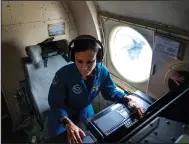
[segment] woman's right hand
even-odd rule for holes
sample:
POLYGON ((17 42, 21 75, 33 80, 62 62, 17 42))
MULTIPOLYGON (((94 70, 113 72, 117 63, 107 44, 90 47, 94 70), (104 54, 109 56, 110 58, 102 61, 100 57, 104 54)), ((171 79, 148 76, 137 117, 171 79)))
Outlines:
POLYGON ((67 136, 68 142, 70 144, 82 143, 82 139, 81 139, 80 135, 83 137, 85 137, 85 133, 77 126, 70 120, 69 119, 69 124, 66 125, 67 132, 67 136))

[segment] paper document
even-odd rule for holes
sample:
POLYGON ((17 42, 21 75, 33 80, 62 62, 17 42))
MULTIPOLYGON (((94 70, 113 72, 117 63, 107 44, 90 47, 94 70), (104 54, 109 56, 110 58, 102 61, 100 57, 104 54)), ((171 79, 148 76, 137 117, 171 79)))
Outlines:
POLYGON ((180 44, 178 41, 175 41, 158 35, 155 35, 155 39, 154 43, 155 41, 154 46, 154 50, 162 53, 172 57, 177 58, 178 56, 180 44))

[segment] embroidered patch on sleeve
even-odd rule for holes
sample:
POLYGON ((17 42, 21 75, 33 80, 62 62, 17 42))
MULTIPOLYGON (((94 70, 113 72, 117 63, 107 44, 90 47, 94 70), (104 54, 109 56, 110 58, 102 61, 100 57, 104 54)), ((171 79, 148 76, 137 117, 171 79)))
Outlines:
POLYGON ((80 85, 78 84, 77 84, 72 87, 72 91, 76 94, 81 94, 82 93, 82 89, 80 85))

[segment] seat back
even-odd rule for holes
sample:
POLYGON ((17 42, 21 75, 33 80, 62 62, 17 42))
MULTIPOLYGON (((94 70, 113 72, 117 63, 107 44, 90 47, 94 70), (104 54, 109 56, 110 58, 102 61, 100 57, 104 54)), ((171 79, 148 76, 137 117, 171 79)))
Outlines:
POLYGON ((56 55, 48 58, 47 67, 44 66, 44 60, 43 60, 41 55, 42 51, 42 49, 39 45, 36 45, 32 46, 26 47, 26 51, 30 59, 30 61, 25 61, 24 64, 25 72, 26 76, 26 80, 29 90, 29 97, 30 103, 31 103, 37 117, 39 123, 40 123, 41 126, 49 110, 48 98, 48 94, 51 83, 55 74, 59 69, 65 65, 69 64, 69 62, 64 59, 62 55, 56 55))

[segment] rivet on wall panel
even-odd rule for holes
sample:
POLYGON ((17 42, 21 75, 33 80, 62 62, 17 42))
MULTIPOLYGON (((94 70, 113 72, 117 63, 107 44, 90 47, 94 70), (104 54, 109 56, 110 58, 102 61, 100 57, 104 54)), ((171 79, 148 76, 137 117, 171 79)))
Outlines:
POLYGON ((185 125, 181 126, 185 129, 187 128, 185 125))
POLYGON ((9 11, 11 10, 10 8, 9 11))
POLYGON ((21 23, 20 26, 22 26, 21 23))
POLYGON ((45 20, 44 23, 46 23, 45 20))
POLYGON ((167 121, 165 122, 168 124, 171 122, 167 121))
POLYGON ((50 18, 47 19, 50 20, 50 18))
POLYGON ((34 27, 35 29, 35 26, 34 27))
POLYGON ((11 17, 12 19, 12 16, 11 17))
POLYGON ((22 43, 22 42, 21 41, 21 43, 22 43))
POLYGON ((174 137, 169 138, 172 140, 170 141, 175 141, 174 137))
POLYGON ((10 5, 7 5, 7 7, 10 7, 10 5))
POLYGON ((46 11, 46 8, 45 9, 46 11))
POLYGON ((23 4, 22 5, 23 7, 23 4))

